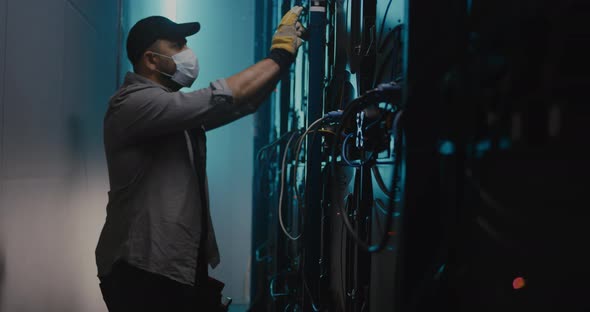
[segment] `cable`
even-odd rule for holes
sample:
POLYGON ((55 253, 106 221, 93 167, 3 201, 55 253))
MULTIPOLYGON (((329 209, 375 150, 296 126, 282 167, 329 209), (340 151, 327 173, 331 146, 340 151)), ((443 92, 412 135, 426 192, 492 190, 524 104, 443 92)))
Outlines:
MULTIPOLYGON (((377 72, 375 72, 374 79, 374 83, 382 79, 386 69, 388 69, 388 66, 386 66, 391 60, 391 73, 394 77, 398 74, 401 69, 401 51, 403 43, 401 37, 403 28, 403 24, 399 24, 392 29, 388 34, 381 44, 379 48, 379 52, 382 53, 388 43, 389 43, 390 39, 393 40, 393 47, 387 53, 383 59, 387 61, 382 63, 377 72)), ((391 79, 396 82, 403 80, 402 77, 396 77, 391 79)))
MULTIPOLYGON (((394 82, 384 83, 380 84, 375 88, 368 91, 366 93, 350 102, 341 113, 341 121, 335 134, 339 135, 342 131, 349 118, 354 115, 353 113, 364 109, 369 105, 385 102, 392 103, 392 100, 401 94, 401 86, 394 82)), ((335 152, 332 152, 332 156, 334 156, 335 152)))
MULTIPOLYGON (((347 143, 350 138, 355 134, 353 133, 349 133, 345 138, 342 143, 341 156, 345 163, 349 166, 357 168, 362 166, 368 163, 372 160, 373 154, 367 160, 363 161, 361 159, 360 163, 356 163, 356 164, 351 162, 346 155, 347 151, 347 143)), ((383 113, 381 110, 381 113, 379 117, 368 125, 364 127, 364 131, 368 130, 383 120, 383 113)))
MULTIPOLYGON (((373 89, 368 91, 360 97, 355 99, 348 104, 342 113, 341 121, 336 132, 336 136, 342 134, 345 126, 355 111, 359 111, 372 104, 382 102, 391 102, 396 95, 398 95, 401 90, 400 86, 394 83, 383 83, 373 89)), ((371 246, 359 237, 348 218, 348 213, 347 209, 350 202, 351 194, 346 197, 346 206, 340 206, 343 222, 347 230, 359 247, 368 252, 373 253, 381 251, 387 244, 389 237, 389 230, 393 221, 393 211, 395 208, 395 201, 390 199, 385 230, 378 245, 371 246)), ((396 178, 399 173, 403 153, 401 151, 402 131, 401 127, 398 127, 400 118, 403 111, 399 110, 396 114, 393 124, 393 128, 395 136, 394 141, 394 149, 395 153, 400 155, 395 157, 394 162, 394 178, 392 182, 392 189, 396 189, 397 179, 396 178)), ((335 178, 335 166, 337 161, 336 154, 337 140, 334 140, 331 149, 331 172, 332 178, 335 178)), ((347 146, 344 144, 343 149, 347 146)))
MULTIPOLYGON (((387 208, 385 204, 381 199, 378 198, 374 200, 378 209, 382 214, 386 216, 388 212, 387 208)), ((399 217, 401 213, 397 212, 393 212, 393 216, 395 217, 399 217)))
MULTIPOLYGON (((299 156, 298 158, 296 154, 295 163, 293 169, 294 174, 291 179, 291 183, 292 187, 294 190, 298 199, 302 198, 300 195, 298 188, 296 186, 296 176, 299 164, 299 156)), ((314 134, 318 132, 328 134, 335 135, 335 132, 327 130, 321 129, 316 131, 311 131, 307 134, 315 133, 314 134)), ((315 138, 316 137, 312 137, 312 143, 314 142, 315 138)), ((299 140, 301 140, 305 137, 302 136, 299 140)), ((298 141, 297 145, 299 145, 299 141, 298 141)))
POLYGON ((392 0, 389 0, 389 1, 382 19, 382 21, 379 36, 378 40, 378 44, 381 44, 383 32, 384 32, 385 23, 387 16, 389 10, 392 3, 392 0))
POLYGON ((391 190, 387 190, 386 186, 383 180, 379 170, 376 166, 372 166, 372 171, 379 187, 384 194, 391 200, 395 200, 395 196, 391 193, 395 191, 395 190, 389 191, 391 190))
MULTIPOLYGON (((321 118, 312 123, 305 132, 299 139, 297 143, 298 148, 294 156, 295 160, 293 168, 293 173, 291 177, 291 184, 296 196, 297 200, 297 207, 301 213, 302 217, 301 219, 305 220, 305 210, 303 204, 303 199, 301 195, 297 186, 297 178, 299 163, 299 157, 301 150, 303 141, 310 133, 314 133, 314 137, 312 139, 312 145, 315 140, 315 136, 318 132, 322 133, 326 133, 334 135, 335 133, 331 131, 319 129, 320 130, 311 130, 318 126, 321 122, 334 119, 340 116, 341 112, 330 112, 326 114, 321 118)), ((307 185, 307 181, 306 178, 303 182, 304 185, 307 185)))
POLYGON ((297 240, 303 235, 300 232, 298 236, 292 236, 286 228, 283 221, 282 212, 282 206, 284 191, 285 177, 285 173, 286 161, 289 147, 291 143, 297 132, 294 132, 291 136, 285 148, 283 155, 281 170, 281 184, 279 200, 279 205, 278 209, 279 213, 279 222, 282 230, 287 237, 291 240, 297 240))
MULTIPOLYGON (((304 133, 300 138, 297 144, 297 148, 295 156, 296 157, 296 161, 300 158, 298 157, 300 153, 302 148, 302 144, 308 134, 314 132, 310 130, 313 129, 320 122, 324 121, 326 117, 322 117, 314 122, 304 133)), ((336 135, 336 133, 331 131, 327 130, 320 129, 319 132, 329 133, 333 135, 336 135)))
MULTIPOLYGON (((350 193, 346 198, 345 205, 340 206, 342 218, 349 233, 353 238, 359 247, 370 253, 374 253, 379 252, 385 248, 390 237, 389 230, 393 221, 393 212, 395 208, 395 201, 390 198, 385 228, 379 244, 375 245, 370 245, 358 236, 358 234, 354 229, 348 217, 348 210, 352 195, 350 193)), ((396 189, 397 179, 402 162, 401 142, 402 132, 401 127, 398 127, 400 118, 403 111, 400 110, 395 117, 393 125, 394 132, 397 137, 394 142, 394 150, 396 154, 394 168, 394 172, 392 184, 392 189, 396 189)))
POLYGON ((303 277, 302 277, 304 285, 306 292, 310 298, 311 304, 313 311, 318 312, 321 310, 315 305, 314 299, 309 288, 307 284, 307 281, 305 277, 305 273, 302 273, 303 277))
POLYGON ((271 280, 269 288, 270 290, 270 294, 274 301, 277 298, 275 297, 284 296, 288 296, 289 294, 288 287, 285 288, 287 288, 285 292, 279 293, 275 293, 274 290, 274 284, 276 280, 277 277, 273 277, 271 280))
POLYGON ((341 154, 342 158, 348 166, 358 168, 363 166, 367 164, 373 160, 373 159, 374 154, 372 152, 369 158, 364 161, 361 160, 359 163, 353 163, 349 160, 347 156, 346 155, 347 143, 348 139, 354 135, 353 133, 349 133, 345 138, 342 144, 342 149, 341 154))
MULTIPOLYGON (((286 228, 282 216, 282 206, 284 191, 285 179, 286 165, 287 153, 290 145, 295 135, 300 130, 297 130, 290 138, 286 145, 285 150, 283 157, 281 169, 281 189, 279 199, 279 222, 282 230, 287 237, 291 240, 297 240, 301 237, 303 233, 301 232, 296 236, 292 236, 286 228)), ((339 111, 327 112, 323 117, 322 117, 312 123, 301 136, 298 141, 298 145, 295 155, 294 153, 295 162, 294 169, 296 173, 298 163, 299 156, 302 147, 302 143, 305 139, 308 134, 316 127, 322 122, 326 120, 333 120, 339 118, 343 113, 339 111)), ((300 203, 301 199, 297 189, 295 188, 297 195, 298 203, 300 203)), ((318 132, 326 132, 331 134, 335 134, 333 132, 326 130, 318 130, 318 132)))
MULTIPOLYGON (((321 118, 313 122, 306 130, 300 138, 297 144, 297 149, 294 158, 295 158, 294 169, 295 167, 294 171, 298 169, 299 161, 299 157, 301 150, 303 141, 309 133, 311 133, 312 129, 325 120, 329 118, 328 113, 321 118)), ((292 179, 298 202, 300 202, 301 198, 300 197, 299 191, 296 187, 295 183, 296 179, 292 179)))
POLYGON ((280 137, 274 141, 260 148, 259 152, 257 154, 257 159, 261 160, 260 159, 261 157, 263 152, 268 149, 272 147, 277 145, 279 143, 286 137, 294 132, 297 132, 297 130, 293 130, 295 131, 290 131, 284 134, 280 137))
MULTIPOLYGON (((324 121, 335 120, 340 119, 343 115, 343 111, 332 111, 327 113, 322 117, 313 122, 306 130, 298 142, 298 147, 296 151, 295 158, 296 163, 294 164, 298 165, 299 154, 300 154, 302 146, 302 143, 306 136, 319 124, 324 121)), ((337 131, 336 133, 328 130, 318 130, 321 132, 328 132, 332 134, 337 135, 337 131)))
POLYGON ((336 153, 336 148, 338 144, 338 138, 342 133, 344 129, 344 125, 346 122, 348 118, 351 111, 353 110, 350 108, 356 105, 354 104, 359 102, 359 99, 357 98, 347 105, 344 110, 342 116, 341 121, 336 131, 335 130, 336 136, 336 137, 332 144, 330 153, 331 159, 331 173, 333 177, 335 170, 336 158, 337 160, 336 153))
POLYGON ((374 121, 368 125, 364 127, 364 131, 366 131, 370 129, 375 125, 382 121, 383 115, 383 113, 381 113, 378 119, 374 121))
POLYGON ((346 155, 346 148, 348 139, 354 135, 355 134, 351 133, 347 135, 343 141, 342 145, 342 149, 341 154, 342 158, 348 166, 357 168, 362 166, 364 164, 354 164, 349 161, 346 155))
MULTIPOLYGON (((272 152, 268 158, 269 159, 273 159, 278 152, 278 149, 272 147, 276 147, 277 144, 281 142, 290 134, 298 130, 293 130, 295 131, 290 131, 284 134, 280 137, 274 141, 260 148, 259 152, 257 154, 257 159, 259 163, 260 172, 261 172, 260 176, 258 190, 262 190, 263 184, 263 180, 268 178, 268 173, 265 171, 271 167, 271 163, 267 161, 267 166, 263 166, 262 157, 263 159, 264 152, 272 148, 272 152)), ((266 198, 270 198, 268 191, 262 191, 262 192, 266 198)))
POLYGON ((336 135, 336 133, 332 131, 324 129, 320 129, 319 131, 318 129, 318 132, 325 133, 329 134, 336 135))
MULTIPOLYGON (((397 95, 401 94, 401 87, 392 81, 391 83, 384 83, 380 84, 375 88, 368 91, 366 93, 350 102, 341 113, 341 121, 336 132, 336 137, 341 135, 345 126, 351 117, 354 116, 354 112, 362 110, 369 105, 381 102, 390 102, 397 95)), ((330 155, 332 159, 331 165, 333 174, 335 170, 337 139, 332 146, 330 155)))

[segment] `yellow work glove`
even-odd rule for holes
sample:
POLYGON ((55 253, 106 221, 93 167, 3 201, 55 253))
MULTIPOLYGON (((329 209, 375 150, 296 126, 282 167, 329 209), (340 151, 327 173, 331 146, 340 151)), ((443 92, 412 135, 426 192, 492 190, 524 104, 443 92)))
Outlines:
POLYGON ((270 50, 277 49, 283 49, 289 52, 294 56, 302 43, 301 37, 305 31, 305 30, 298 20, 303 8, 300 6, 294 6, 291 10, 284 15, 272 39, 272 42, 270 50))

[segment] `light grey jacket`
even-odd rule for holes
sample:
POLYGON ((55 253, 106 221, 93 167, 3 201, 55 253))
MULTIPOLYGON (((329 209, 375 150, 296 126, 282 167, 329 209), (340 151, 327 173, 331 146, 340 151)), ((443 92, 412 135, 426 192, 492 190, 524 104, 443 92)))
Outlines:
POLYGON ((251 108, 240 110, 234 104, 231 90, 223 79, 212 82, 209 87, 192 92, 172 92, 161 85, 134 73, 128 73, 123 84, 110 100, 104 123, 104 141, 109 173, 110 187, 106 219, 96 250, 96 259, 99 277, 107 276, 114 262, 121 259, 141 269, 162 275, 185 284, 194 285, 201 230, 202 209, 206 209, 209 232, 206 249, 209 263, 214 269, 220 262, 218 249, 210 217, 205 163, 206 155, 205 131, 218 127, 253 112, 251 108))

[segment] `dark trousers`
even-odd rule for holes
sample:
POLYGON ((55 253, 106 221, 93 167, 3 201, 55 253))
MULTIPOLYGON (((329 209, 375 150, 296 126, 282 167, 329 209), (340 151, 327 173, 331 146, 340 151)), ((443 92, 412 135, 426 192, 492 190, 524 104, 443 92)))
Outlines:
POLYGON ((139 269, 124 262, 117 262, 108 277, 101 278, 100 288, 105 302, 110 312, 159 311, 172 311, 184 312, 219 311, 211 307, 211 302, 220 302, 220 297, 215 298, 215 293, 200 290, 196 287, 180 283, 165 277, 139 269))

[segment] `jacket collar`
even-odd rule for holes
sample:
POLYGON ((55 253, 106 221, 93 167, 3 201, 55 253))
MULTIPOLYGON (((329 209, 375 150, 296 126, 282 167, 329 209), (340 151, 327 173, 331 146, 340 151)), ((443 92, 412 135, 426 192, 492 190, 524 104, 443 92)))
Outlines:
POLYGON ((127 73, 124 80, 124 85, 143 84, 147 84, 159 87, 169 92, 173 92, 170 89, 162 85, 143 76, 133 72, 127 72, 127 73))

